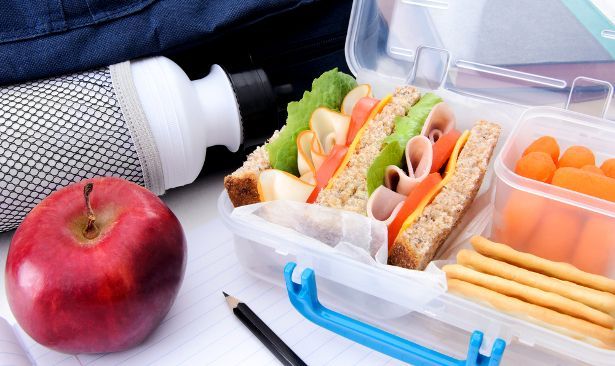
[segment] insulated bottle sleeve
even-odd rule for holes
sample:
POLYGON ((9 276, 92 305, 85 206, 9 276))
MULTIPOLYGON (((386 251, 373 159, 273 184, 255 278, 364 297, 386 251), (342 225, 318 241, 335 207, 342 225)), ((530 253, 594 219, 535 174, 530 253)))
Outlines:
POLYGON ((77 74, 4 87, 0 88, 0 232, 16 228, 28 212, 45 197, 59 188, 84 179, 99 176, 117 176, 144 186, 159 195, 164 192, 163 172, 157 148, 140 103, 131 77, 129 62, 77 74))

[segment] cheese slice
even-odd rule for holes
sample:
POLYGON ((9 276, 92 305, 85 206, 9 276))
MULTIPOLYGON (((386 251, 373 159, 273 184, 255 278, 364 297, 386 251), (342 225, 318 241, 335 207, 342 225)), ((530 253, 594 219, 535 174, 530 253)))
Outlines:
POLYGON ((392 95, 388 95, 384 97, 372 111, 369 116, 367 120, 363 125, 356 135, 354 139, 350 145, 344 159, 334 174, 329 181, 325 189, 330 189, 335 179, 345 168, 349 161, 351 156, 353 155, 360 140, 367 127, 376 115, 381 112, 384 107, 389 103, 392 98, 392 95))
POLYGON ((371 88, 370 84, 361 84, 356 87, 349 92, 344 98, 341 105, 341 113, 347 115, 351 115, 355 105, 361 98, 366 97, 372 97, 371 88))
POLYGON ((318 142, 320 143, 318 150, 327 155, 335 144, 345 145, 346 141, 346 138, 350 124, 351 116, 334 111, 324 107, 318 107, 312 114, 309 123, 310 130, 314 131, 318 142))
POLYGON ((258 178, 258 182, 257 186, 259 197, 261 202, 275 200, 288 200, 305 202, 316 186, 306 182, 287 172, 275 169, 268 169, 261 172, 258 178))
POLYGON ((416 220, 423 212, 425 208, 435 197, 441 190, 452 178, 456 170, 457 161, 460 153, 463 147, 469 138, 471 131, 465 130, 458 140, 450 157, 446 167, 444 176, 440 183, 433 187, 431 191, 423 198, 415 210, 407 217, 402 226, 399 233, 403 232, 416 221, 416 220))
POLYGON ((311 172, 315 176, 315 168, 313 162, 312 150, 311 148, 315 135, 313 131, 309 130, 305 130, 300 133, 299 134, 296 141, 297 145, 298 156, 297 157, 298 169, 301 176, 311 172))

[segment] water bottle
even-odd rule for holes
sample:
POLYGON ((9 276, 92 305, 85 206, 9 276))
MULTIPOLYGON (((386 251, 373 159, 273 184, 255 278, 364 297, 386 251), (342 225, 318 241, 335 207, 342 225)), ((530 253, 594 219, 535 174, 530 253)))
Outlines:
POLYGON ((192 82, 177 64, 165 57, 153 57, 113 65, 95 70, 0 88, 0 232, 14 229, 34 206, 54 190, 80 180, 97 176, 118 176, 142 185, 160 195, 168 189, 188 184, 195 180, 203 166, 208 146, 224 145, 232 152, 260 142, 277 127, 276 108, 276 92, 261 69, 228 75, 219 65, 213 65, 208 75, 192 82))

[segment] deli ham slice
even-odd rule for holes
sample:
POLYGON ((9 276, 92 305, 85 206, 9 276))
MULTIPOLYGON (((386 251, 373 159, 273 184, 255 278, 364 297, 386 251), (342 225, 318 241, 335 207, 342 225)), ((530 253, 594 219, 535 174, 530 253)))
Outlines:
POLYGON ((392 165, 388 166, 385 171, 384 184, 386 187, 403 195, 407 195, 430 173, 433 157, 433 153, 432 144, 429 139, 422 135, 418 135, 410 139, 407 143, 405 149, 405 154, 408 173, 396 166, 392 165))
POLYGON ((401 208, 407 196, 398 193, 384 186, 379 186, 372 194, 369 198, 367 204, 367 209, 368 217, 381 221, 388 225, 392 222, 401 208))
POLYGON ((406 144, 405 153, 407 172, 397 166, 391 165, 385 169, 384 180, 384 185, 377 188, 369 198, 367 206, 368 216, 377 220, 382 221, 389 225, 393 220, 401 208, 406 198, 430 173, 434 161, 433 145, 440 137, 448 133, 455 128, 455 117, 451 108, 446 103, 442 102, 435 105, 426 119, 420 135, 411 138, 406 144))
POLYGON ((421 135, 427 137, 433 144, 444 134, 455 128, 455 117, 452 109, 445 103, 443 102, 437 104, 433 107, 424 123, 421 135))
POLYGON ((385 184, 377 188, 368 199, 367 206, 367 210, 368 216, 377 220, 385 222, 387 225, 391 223, 401 208, 408 194, 422 181, 429 175, 432 163, 433 155, 432 144, 426 136, 419 135, 410 139, 406 145, 405 152, 406 161, 408 169, 408 173, 396 166, 392 165, 387 167, 385 171, 385 184))

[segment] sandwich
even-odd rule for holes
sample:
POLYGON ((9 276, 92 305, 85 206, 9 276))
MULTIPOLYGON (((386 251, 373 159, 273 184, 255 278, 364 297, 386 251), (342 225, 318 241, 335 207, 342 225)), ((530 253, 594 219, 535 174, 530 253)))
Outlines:
POLYGON ((389 240, 389 264, 412 269, 423 270, 458 223, 478 192, 500 133, 500 127, 494 123, 479 120, 469 131, 457 131, 453 110, 440 98, 432 93, 422 94, 412 86, 399 87, 391 94, 380 100, 373 98, 369 84, 357 85, 352 77, 332 69, 320 76, 300 101, 289 104, 287 124, 264 144, 249 155, 243 166, 225 178, 225 187, 235 207, 264 201, 282 199, 306 202, 359 213, 387 223, 389 240))

